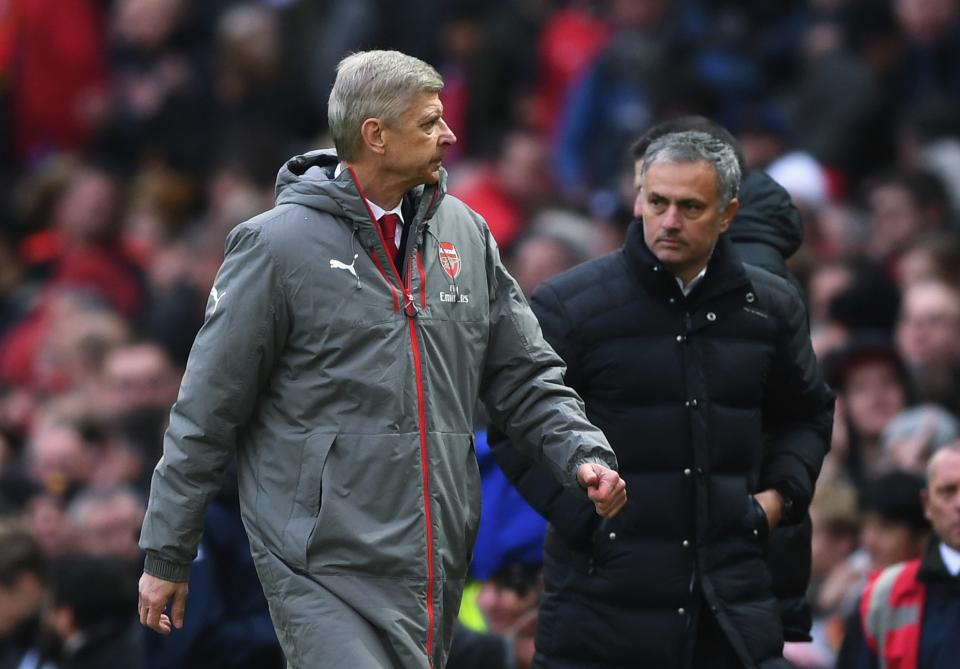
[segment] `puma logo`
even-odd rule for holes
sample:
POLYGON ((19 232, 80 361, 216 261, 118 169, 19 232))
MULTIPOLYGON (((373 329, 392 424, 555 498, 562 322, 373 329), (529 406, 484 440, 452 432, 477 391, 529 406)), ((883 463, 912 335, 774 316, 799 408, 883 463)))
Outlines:
POLYGON ((214 301, 214 306, 211 312, 211 316, 215 313, 219 304, 220 299, 225 295, 225 291, 220 294, 215 286, 211 289, 210 296, 214 301))
POLYGON ((352 274, 355 278, 359 279, 354 266, 359 254, 354 254, 353 261, 349 265, 335 259, 330 259, 330 269, 340 269, 345 270, 352 274))

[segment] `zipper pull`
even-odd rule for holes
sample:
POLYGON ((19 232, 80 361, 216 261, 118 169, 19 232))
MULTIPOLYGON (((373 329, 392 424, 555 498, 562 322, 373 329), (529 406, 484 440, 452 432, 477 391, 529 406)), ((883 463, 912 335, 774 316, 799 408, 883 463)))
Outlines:
POLYGON ((416 300, 411 291, 408 288, 404 293, 406 303, 404 307, 405 314, 410 318, 416 318, 419 313, 419 307, 417 304, 416 300))

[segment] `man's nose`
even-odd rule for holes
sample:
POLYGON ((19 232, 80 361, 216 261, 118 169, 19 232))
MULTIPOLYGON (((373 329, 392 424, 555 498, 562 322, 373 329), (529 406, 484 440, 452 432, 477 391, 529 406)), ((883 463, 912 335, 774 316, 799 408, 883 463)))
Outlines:
POLYGON ((673 230, 678 230, 682 227, 680 213, 676 206, 670 206, 661 219, 662 227, 673 230))
POLYGON ((457 143, 457 137, 446 123, 441 117, 440 122, 442 125, 442 130, 440 140, 440 144, 451 145, 457 143))

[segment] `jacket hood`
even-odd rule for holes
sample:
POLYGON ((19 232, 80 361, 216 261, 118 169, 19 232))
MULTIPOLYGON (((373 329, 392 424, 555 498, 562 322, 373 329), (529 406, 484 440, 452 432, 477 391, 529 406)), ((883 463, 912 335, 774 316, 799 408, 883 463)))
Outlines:
MULTIPOLYGON (((362 185, 358 188, 351 169, 344 169, 338 176, 333 177, 339 160, 334 149, 320 149, 296 156, 288 160, 279 171, 276 183, 277 204, 300 204, 339 217, 359 222, 371 222, 371 216, 361 195, 362 185)), ((432 216, 446 192, 446 172, 441 166, 439 182, 434 185, 418 186, 410 192, 419 215, 421 207, 428 207, 421 220, 426 220, 432 216), (422 197, 427 192, 428 198, 422 197)))
POLYGON ((799 214, 786 190, 761 170, 748 173, 741 186, 739 200, 741 205, 730 228, 729 235, 743 261, 782 275, 785 268, 785 261, 797 251, 803 242, 803 229, 799 214))

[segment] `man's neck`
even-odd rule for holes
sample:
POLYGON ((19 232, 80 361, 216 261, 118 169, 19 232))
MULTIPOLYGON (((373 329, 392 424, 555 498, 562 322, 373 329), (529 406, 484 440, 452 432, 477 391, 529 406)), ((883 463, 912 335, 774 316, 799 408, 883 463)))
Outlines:
POLYGON ((409 188, 408 184, 400 179, 386 174, 381 170, 361 162, 348 164, 355 173, 364 196, 369 200, 375 203, 387 212, 396 208, 409 188))

